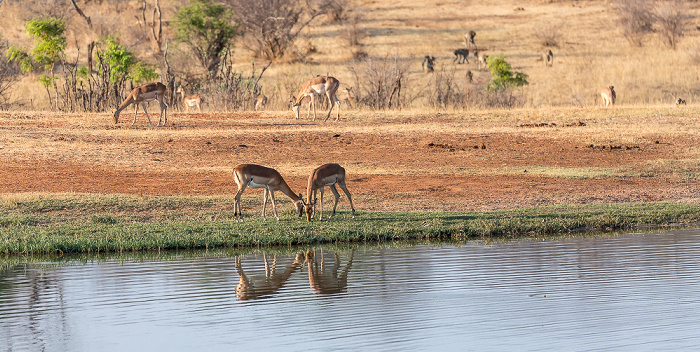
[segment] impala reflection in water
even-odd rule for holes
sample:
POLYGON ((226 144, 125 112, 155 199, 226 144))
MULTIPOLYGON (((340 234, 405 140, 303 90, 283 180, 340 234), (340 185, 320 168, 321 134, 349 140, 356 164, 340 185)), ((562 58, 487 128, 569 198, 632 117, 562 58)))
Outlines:
POLYGON ((72 256, 0 257, 0 351, 234 351, 410 350, 541 351, 700 351, 700 299, 700 229, 655 233, 616 234, 596 236, 569 236, 557 239, 454 243, 392 243, 319 246, 315 248, 231 249, 184 252, 148 252, 72 256))
POLYGON ((241 262, 241 257, 235 257, 235 266, 239 279, 235 291, 237 300, 245 300, 267 298, 272 296, 279 292, 296 272, 301 272, 304 266, 307 268, 310 288, 317 294, 334 294, 346 291, 348 283, 348 274, 354 258, 354 249, 350 250, 349 258, 343 266, 339 252, 333 252, 333 261, 325 260, 324 249, 316 249, 298 253, 290 263, 284 264, 278 270, 278 255, 273 255, 271 263, 267 254, 263 254, 264 274, 248 275, 241 262))

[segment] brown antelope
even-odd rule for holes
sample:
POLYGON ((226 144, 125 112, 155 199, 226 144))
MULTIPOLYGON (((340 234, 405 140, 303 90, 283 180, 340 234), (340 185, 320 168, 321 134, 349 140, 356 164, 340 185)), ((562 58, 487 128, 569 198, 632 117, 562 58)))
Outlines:
POLYGON ((201 98, 198 94, 186 95, 185 90, 181 87, 183 86, 179 86, 175 92, 181 94, 181 97, 184 105, 187 112, 189 111, 189 108, 193 108, 196 106, 198 110, 198 112, 201 112, 201 98))
POLYGON ((118 123, 120 112, 131 104, 135 104, 135 112, 134 119, 131 125, 133 126, 136 120, 138 109, 138 104, 142 104, 144 110, 149 122, 149 126, 153 125, 148 114, 146 102, 156 100, 160 103, 161 112, 157 127, 161 125, 161 121, 164 116, 163 127, 167 122, 167 105, 165 102, 165 95, 167 88, 164 84, 157 82, 142 85, 135 88, 132 91, 116 110, 113 116, 115 125, 118 123))
POLYGON ((608 107, 608 105, 614 106, 616 98, 616 94, 614 90, 614 86, 610 86, 605 88, 600 93, 605 105, 605 107, 608 107))
POLYGON ((336 183, 341 188, 348 198, 350 202, 352 211, 352 217, 355 218, 355 210, 351 195, 347 188, 345 183, 346 177, 345 169, 337 164, 324 164, 313 171, 308 180, 307 189, 307 200, 304 204, 308 222, 314 217, 316 201, 316 192, 319 191, 321 196, 320 203, 320 211, 319 220, 322 220, 324 187, 329 187, 335 198, 332 214, 327 218, 330 219, 335 213, 340 195, 335 187, 336 183))
POLYGON ((257 111, 263 109, 267 104, 268 99, 265 95, 261 94, 256 98, 256 100, 254 110, 257 111))
POLYGON ((234 180, 239 188, 234 199, 234 217, 238 216, 238 219, 242 219, 241 204, 241 195, 247 187, 256 188, 264 188, 263 212, 262 213, 263 219, 266 219, 266 206, 268 195, 272 203, 274 215, 279 222, 280 219, 276 209, 276 205, 274 195, 274 191, 279 190, 285 194, 293 202, 297 216, 301 217, 303 206, 303 199, 301 194, 296 195, 291 189, 282 177, 279 172, 274 169, 252 164, 240 164, 234 168, 234 180))
POLYGON ((236 298, 239 300, 244 300, 264 298, 268 297, 278 292, 295 272, 299 270, 304 265, 304 257, 303 253, 298 253, 295 260, 288 265, 281 273, 276 270, 277 260, 277 255, 273 257, 272 265, 269 264, 267 257, 264 253, 263 257, 265 268, 265 273, 264 277, 256 276, 247 276, 241 264, 241 258, 235 257, 235 268, 239 278, 239 282, 235 288, 236 298))
POLYGON ((356 104, 356 100, 354 94, 353 89, 352 87, 351 87, 344 88, 344 89, 346 96, 346 97, 343 101, 347 103, 348 107, 352 107, 356 104))
POLYGON ((311 106, 313 106, 314 117, 312 121, 315 121, 316 115, 316 105, 315 100, 317 95, 325 94, 328 98, 330 103, 330 108, 324 122, 327 121, 334 106, 338 105, 336 121, 338 121, 340 112, 340 103, 336 95, 336 92, 339 86, 339 82, 336 78, 328 76, 318 76, 304 83, 297 96, 296 100, 291 101, 292 109, 295 115, 296 119, 299 119, 299 110, 301 103, 306 96, 310 96, 310 100, 307 113, 307 118, 310 117, 311 106))
POLYGON ((483 52, 479 52, 475 51, 475 55, 477 58, 477 69, 480 70, 483 68, 487 68, 487 63, 488 55, 484 54, 483 52))
POLYGON ((318 256, 315 250, 307 250, 305 264, 308 264, 308 274, 310 287, 318 294, 334 294, 344 292, 347 287, 348 274, 353 262, 354 253, 354 249, 351 250, 350 257, 342 270, 341 263, 338 252, 334 252, 334 261, 330 270, 326 270, 327 265, 324 260, 324 253, 322 248, 318 256))

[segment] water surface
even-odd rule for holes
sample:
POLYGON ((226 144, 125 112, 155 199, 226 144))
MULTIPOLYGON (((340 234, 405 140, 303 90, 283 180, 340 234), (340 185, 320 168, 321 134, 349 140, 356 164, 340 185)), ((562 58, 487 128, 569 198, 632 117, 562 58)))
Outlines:
POLYGON ((324 247, 236 253, 229 251, 51 259, 47 261, 15 257, 0 260, 0 351, 46 350, 51 351, 202 350, 212 351, 251 350, 458 350, 499 351, 698 350, 700 346, 700 229, 665 232, 538 241, 530 240, 490 244, 482 243, 324 247))

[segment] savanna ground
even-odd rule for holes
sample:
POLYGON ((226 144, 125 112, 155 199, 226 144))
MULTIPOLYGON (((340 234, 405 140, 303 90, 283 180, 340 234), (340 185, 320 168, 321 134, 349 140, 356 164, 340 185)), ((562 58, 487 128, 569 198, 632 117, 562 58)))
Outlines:
MULTIPOLYGON (((305 192, 307 177, 316 166, 333 161, 346 167, 349 187, 359 211, 394 210, 448 210, 477 211, 550 205, 669 201, 684 203, 700 203, 700 133, 692 109, 661 106, 605 109, 563 108, 444 112, 440 113, 402 112, 384 113, 342 112, 340 122, 294 119, 291 112, 170 114, 167 127, 149 128, 142 113, 133 128, 128 114, 115 126, 108 114, 0 113, 0 148, 3 156, 0 171, 0 193, 14 197, 22 193, 84 193, 154 195, 234 195, 237 190, 231 168, 240 163, 256 163, 277 168, 297 194, 305 192)), ((250 190, 245 193, 244 211, 260 213, 262 191, 250 190)), ((291 212, 291 203, 278 193, 281 206, 291 212)), ((339 210, 349 211, 348 201, 342 196, 339 210)))
MULTIPOLYGON (((632 46, 623 36, 610 1, 412 1, 406 4, 383 0, 347 1, 348 14, 361 16, 357 26, 365 35, 358 46, 349 46, 342 38, 347 25, 320 17, 302 32, 296 47, 309 49, 303 60, 280 60, 273 63, 260 81, 270 101, 265 112, 211 112, 211 100, 204 95, 204 113, 182 113, 172 106, 167 127, 148 128, 141 113, 135 127, 130 127, 130 108, 124 111, 119 125, 113 125, 110 113, 72 114, 30 110, 50 110, 45 91, 36 80, 38 73, 26 75, 10 90, 10 112, 0 112, 0 193, 10 198, 25 194, 78 193, 166 195, 232 195, 237 190, 230 170, 239 163, 257 163, 278 169, 297 193, 303 193, 309 173, 322 163, 337 162, 345 167, 358 210, 486 210, 562 204, 649 202, 666 200, 683 203, 700 203, 700 131, 697 127, 697 106, 700 54, 697 1, 684 3, 691 18, 676 50, 666 47, 658 31, 645 36, 643 47, 632 46), (343 87, 362 88, 350 68, 362 67, 352 56, 359 49, 375 60, 394 58, 408 67, 403 88, 404 109, 396 110, 342 109, 341 122, 296 120, 285 110, 289 97, 304 81, 319 74, 337 76, 343 87), (487 71, 477 69, 473 56, 464 66, 452 63, 453 50, 464 46, 463 35, 475 29, 477 47, 489 54, 503 54, 516 71, 527 73, 530 84, 513 92, 523 107, 507 110, 436 104, 437 76, 450 81, 455 92, 466 91, 466 70, 472 71, 479 90, 491 77, 487 71), (614 109, 600 109, 599 89, 614 84, 619 99, 614 109), (554 66, 546 67, 540 60, 543 34, 554 36, 554 66), (436 73, 423 74, 420 63, 424 54, 437 57, 436 73), (678 96, 688 100, 688 106, 672 106, 678 96)), ((161 58, 133 21, 140 13, 141 1, 79 2, 95 24, 90 30, 67 1, 51 1, 51 11, 68 17, 68 57, 73 61, 78 49, 106 34, 119 33, 121 42, 147 63, 161 65, 161 58)), ((5 0, 0 7, 7 20, 0 32, 7 43, 29 47, 32 41, 24 31, 26 21, 46 11, 43 2, 5 0)), ((185 47, 171 42, 170 63, 180 77, 204 76, 185 47)), ((236 41, 234 68, 242 71, 268 63, 245 49, 244 41, 236 41)), ((246 191, 245 211, 259 212, 262 191, 246 191)), ((172 19, 178 7, 188 1, 161 1, 165 20, 172 19)), ((172 39, 172 28, 165 26, 164 36, 172 39)), ((343 196, 339 207, 349 209, 343 196)))

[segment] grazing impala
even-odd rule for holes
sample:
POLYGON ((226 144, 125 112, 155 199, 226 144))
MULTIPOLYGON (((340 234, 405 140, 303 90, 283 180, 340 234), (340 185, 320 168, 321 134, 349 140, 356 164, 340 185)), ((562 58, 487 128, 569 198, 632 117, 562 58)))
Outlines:
POLYGON ((201 112, 201 98, 198 94, 186 95, 185 90, 181 87, 183 86, 179 86, 175 92, 181 94, 181 97, 186 109, 186 111, 189 111, 189 108, 193 108, 196 106, 198 110, 198 112, 201 112))
POLYGON ((314 216, 316 200, 316 191, 320 189, 321 199, 319 220, 322 220, 324 188, 326 186, 330 188, 335 197, 335 201, 332 214, 327 218, 330 219, 335 213, 340 196, 335 187, 336 182, 344 192, 350 201, 353 217, 355 217, 355 210, 352 199, 345 182, 346 176, 345 169, 337 164, 326 164, 315 169, 308 179, 307 194, 307 202, 304 204, 307 217, 307 221, 311 221, 314 216))
POLYGON ((234 203, 234 217, 237 216, 242 219, 241 207, 240 203, 242 194, 247 187, 258 188, 264 188, 264 195, 262 216, 266 220, 266 206, 268 193, 271 200, 275 217, 280 220, 276 209, 276 205, 274 195, 274 191, 279 190, 283 192, 294 204, 297 216, 302 217, 303 199, 301 194, 297 195, 293 192, 279 173, 274 169, 252 164, 240 164, 234 168, 234 179, 238 187, 238 190, 235 196, 234 203))
POLYGON ((310 115, 311 106, 313 105, 314 116, 313 121, 315 121, 316 115, 316 102, 315 104, 316 95, 320 95, 324 94, 328 97, 330 104, 330 108, 324 122, 327 121, 334 106, 338 105, 336 122, 339 118, 340 102, 336 95, 336 92, 339 86, 339 82, 336 78, 328 76, 318 76, 304 83, 297 96, 296 100, 291 101, 292 109, 295 115, 296 119, 299 119, 299 111, 302 100, 307 96, 309 96, 310 100, 307 112, 307 119, 310 115))
POLYGON ((152 126, 151 121, 147 111, 146 103, 155 100, 159 102, 161 109, 161 115, 157 126, 160 126, 165 112, 165 118, 163 122, 163 127, 167 121, 167 106, 165 102, 165 93, 167 89, 165 85, 159 82, 142 85, 137 87, 132 90, 132 91, 116 110, 114 114, 114 123, 117 124, 119 118, 120 112, 131 104, 135 104, 135 112, 134 119, 131 125, 133 126, 136 120, 138 109, 138 103, 142 104, 144 110, 149 122, 149 126, 152 126))

